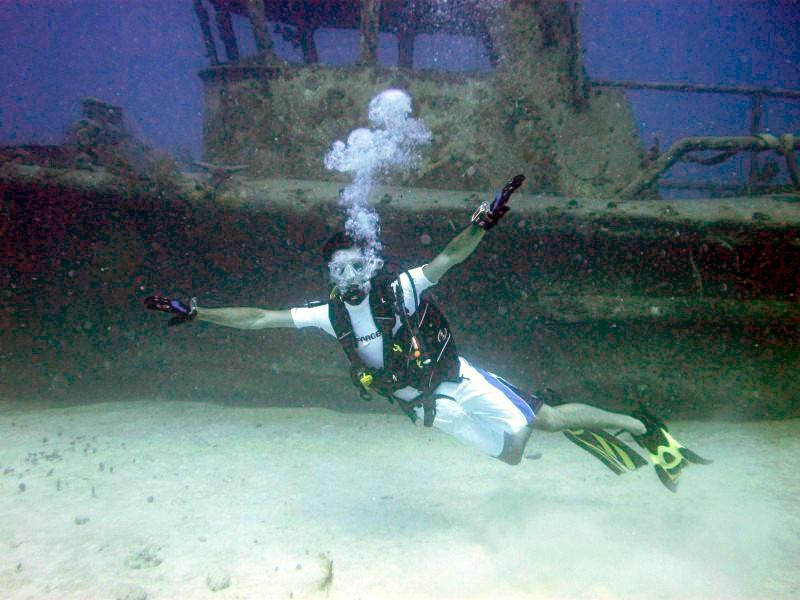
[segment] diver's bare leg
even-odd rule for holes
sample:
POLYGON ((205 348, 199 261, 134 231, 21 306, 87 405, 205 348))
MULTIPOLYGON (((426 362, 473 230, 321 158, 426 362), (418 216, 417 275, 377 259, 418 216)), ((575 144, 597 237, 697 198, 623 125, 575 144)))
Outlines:
POLYGON ((646 431, 646 427, 639 420, 627 415, 607 411, 587 404, 577 403, 568 403, 556 406, 542 405, 533 424, 534 429, 549 431, 559 431, 567 429, 623 429, 634 435, 643 435, 646 431))

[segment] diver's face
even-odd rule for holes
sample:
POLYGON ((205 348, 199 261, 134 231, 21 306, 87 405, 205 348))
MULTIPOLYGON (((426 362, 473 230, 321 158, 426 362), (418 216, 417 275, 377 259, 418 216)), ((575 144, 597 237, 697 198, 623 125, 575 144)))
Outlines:
POLYGON ((360 248, 353 247, 348 249, 339 250, 334 253, 328 265, 331 282, 338 287, 345 298, 356 300, 359 295, 362 300, 368 290, 368 285, 371 278, 383 263, 379 258, 366 258, 360 248))
POLYGON ((354 247, 347 249, 339 250, 334 253, 331 260, 328 265, 331 281, 336 285, 343 287, 363 284, 369 279, 367 275, 368 269, 367 262, 362 252, 359 248, 354 247))

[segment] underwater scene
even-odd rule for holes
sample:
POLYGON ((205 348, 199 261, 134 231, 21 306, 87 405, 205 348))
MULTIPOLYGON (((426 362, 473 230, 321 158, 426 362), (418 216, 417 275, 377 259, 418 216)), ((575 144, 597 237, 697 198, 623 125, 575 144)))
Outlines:
POLYGON ((352 599, 375 600, 592 599, 787 599, 800 597, 800 15, 796 0, 0 0, 0 414, 0 598, 12 600, 352 599))

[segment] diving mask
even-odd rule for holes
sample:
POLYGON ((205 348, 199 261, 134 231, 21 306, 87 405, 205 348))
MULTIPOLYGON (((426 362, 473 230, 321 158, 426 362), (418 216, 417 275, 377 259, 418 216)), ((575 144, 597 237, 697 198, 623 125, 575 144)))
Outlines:
POLYGON ((332 260, 328 265, 331 282, 342 292, 360 290, 364 290, 372 277, 383 265, 383 260, 377 257, 365 257, 361 251, 356 249, 336 251, 332 260))

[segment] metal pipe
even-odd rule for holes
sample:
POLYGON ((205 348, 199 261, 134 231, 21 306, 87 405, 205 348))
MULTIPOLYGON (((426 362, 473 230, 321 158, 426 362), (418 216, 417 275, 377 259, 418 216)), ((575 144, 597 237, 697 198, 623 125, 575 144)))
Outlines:
POLYGON ((744 95, 758 94, 764 96, 777 97, 791 99, 800 99, 800 91, 772 88, 766 88, 751 86, 735 86, 680 83, 652 82, 618 81, 593 79, 589 82, 596 87, 605 87, 631 89, 640 89, 660 91, 668 91, 744 95))

